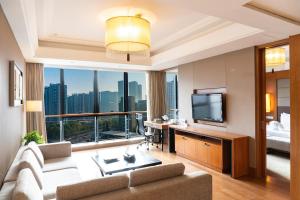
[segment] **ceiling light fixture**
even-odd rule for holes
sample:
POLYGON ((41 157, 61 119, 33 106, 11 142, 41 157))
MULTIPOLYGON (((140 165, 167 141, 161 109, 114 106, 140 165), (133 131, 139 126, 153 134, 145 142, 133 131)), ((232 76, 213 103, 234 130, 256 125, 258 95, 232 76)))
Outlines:
POLYGON ((112 54, 126 54, 128 63, 130 60, 130 54, 145 55, 149 55, 150 49, 151 36, 150 29, 150 22, 139 15, 133 16, 119 16, 110 18, 106 20, 106 24, 105 45, 107 53, 112 54))
POLYGON ((279 48, 279 47, 277 48, 272 48, 266 49, 266 57, 265 55, 266 62, 266 66, 277 66, 285 64, 286 61, 285 50, 284 48, 279 48))

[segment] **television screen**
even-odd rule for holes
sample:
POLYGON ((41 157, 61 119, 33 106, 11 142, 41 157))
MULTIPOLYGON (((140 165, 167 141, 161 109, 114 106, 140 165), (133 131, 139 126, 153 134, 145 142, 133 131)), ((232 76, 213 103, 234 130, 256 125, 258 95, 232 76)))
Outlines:
POLYGON ((192 97, 192 109, 193 119, 196 120, 200 120, 218 122, 224 122, 223 103, 223 94, 219 93, 213 93, 209 94, 193 94, 192 97))

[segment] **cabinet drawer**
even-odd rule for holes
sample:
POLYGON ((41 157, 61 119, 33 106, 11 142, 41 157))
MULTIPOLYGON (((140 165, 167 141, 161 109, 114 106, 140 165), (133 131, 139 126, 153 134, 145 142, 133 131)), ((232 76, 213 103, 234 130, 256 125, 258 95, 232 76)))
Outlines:
POLYGON ((196 161, 200 162, 201 163, 207 163, 208 155, 208 149, 204 142, 200 140, 197 141, 196 151, 197 157, 196 161))
POLYGON ((183 154, 184 154, 184 148, 185 150, 184 143, 184 136, 176 134, 175 135, 175 149, 176 153, 183 154))
POLYGON ((221 169, 223 168, 222 149, 222 145, 221 144, 213 143, 206 142, 206 144, 208 148, 208 158, 207 163, 212 166, 216 168, 221 169))
POLYGON ((193 160, 196 160, 198 156, 197 153, 196 149, 197 145, 197 140, 193 138, 188 137, 184 137, 184 154, 189 158, 193 160))

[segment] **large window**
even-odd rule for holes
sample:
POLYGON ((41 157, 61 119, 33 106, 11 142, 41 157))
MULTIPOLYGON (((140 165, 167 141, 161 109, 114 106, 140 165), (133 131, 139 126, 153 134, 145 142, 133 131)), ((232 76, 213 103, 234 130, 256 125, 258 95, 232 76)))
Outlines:
MULTIPOLYGON (((61 113, 61 109, 60 98, 61 93, 60 88, 61 90, 60 83, 60 69, 54 68, 45 68, 44 72, 45 80, 44 78, 45 84, 44 82, 45 87, 44 91, 45 113, 47 115, 56 115, 61 113)), ((51 118, 46 118, 46 122, 47 136, 48 142, 55 142, 60 141, 60 123, 59 118, 55 117, 51 118)))
POLYGON ((45 99, 45 114, 47 115, 51 115, 60 114, 61 112, 60 97, 61 93, 60 88, 60 69, 54 68, 45 68, 44 72, 45 80, 44 101, 45 99))
POLYGON ((102 71, 54 68, 46 66, 44 73, 45 75, 45 105, 48 142, 53 142, 65 140, 75 143, 95 141, 129 137, 135 136, 135 132, 136 124, 134 115, 128 112, 134 111, 143 112, 146 120, 147 101, 146 100, 146 77, 144 72, 130 72, 102 71))
MULTIPOLYGON (((144 120, 146 120, 147 116, 146 109, 147 111, 146 84, 146 80, 145 73, 141 72, 128 72, 128 111, 138 111, 143 114, 144 120)), ((137 136, 139 136, 136 134, 136 130, 137 122, 136 124, 135 114, 131 114, 128 118, 128 127, 132 137, 137 136)))
POLYGON ((93 78, 94 74, 93 71, 89 70, 65 69, 64 72, 64 82, 66 89, 66 95, 65 93, 66 101, 66 113, 93 113, 94 111, 94 97, 93 78))
MULTIPOLYGON (((99 101, 100 112, 120 112, 124 111, 124 72, 104 71, 99 71, 98 74, 99 101)), ((98 140, 116 139, 125 137, 125 115, 114 115, 112 116, 100 116, 98 120, 98 140)))
POLYGON ((174 119, 176 117, 177 107, 178 109, 177 100, 177 75, 176 73, 168 72, 166 74, 166 97, 167 111, 167 115, 168 115, 170 119, 174 119))
POLYGON ((145 73, 141 72, 129 72, 128 75, 128 104, 129 102, 128 110, 131 111, 145 111, 147 110, 146 93, 146 80, 145 73))
POLYGON ((123 105, 124 99, 124 73, 120 72, 99 71, 98 74, 98 80, 99 96, 100 102, 99 104, 100 108, 100 112, 113 112, 124 111, 123 105))

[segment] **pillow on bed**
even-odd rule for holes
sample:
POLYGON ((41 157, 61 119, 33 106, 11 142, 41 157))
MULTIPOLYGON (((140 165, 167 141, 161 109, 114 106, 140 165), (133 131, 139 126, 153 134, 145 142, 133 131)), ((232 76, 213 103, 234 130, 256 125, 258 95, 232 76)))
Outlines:
POLYGON ((290 114, 285 113, 281 113, 280 120, 280 121, 284 128, 284 130, 290 131, 290 114))
POLYGON ((280 122, 276 121, 272 121, 268 124, 267 129, 272 130, 284 130, 284 127, 280 122))

